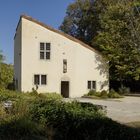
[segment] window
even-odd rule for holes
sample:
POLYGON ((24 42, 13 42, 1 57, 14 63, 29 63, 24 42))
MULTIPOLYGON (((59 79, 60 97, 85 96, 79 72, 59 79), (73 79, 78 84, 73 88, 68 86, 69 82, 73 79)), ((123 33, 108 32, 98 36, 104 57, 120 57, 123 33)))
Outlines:
POLYGON ((91 89, 91 81, 88 81, 88 89, 91 89))
POLYGON ((66 73, 67 71, 67 60, 65 58, 63 61, 63 73, 66 73))
POLYGON ((94 81, 92 81, 92 89, 96 89, 96 82, 94 81))
POLYGON ((47 83, 47 75, 34 75, 34 85, 46 85, 47 83))
POLYGON ((39 75, 34 75, 34 83, 35 85, 39 85, 40 81, 39 75))
POLYGON ((40 59, 41 59, 45 60, 50 59, 50 52, 51 48, 50 47, 50 43, 42 43, 41 41, 40 46, 40 59))
POLYGON ((41 75, 41 85, 46 85, 46 75, 41 75))
POLYGON ((96 81, 88 81, 87 85, 88 89, 92 90, 96 90, 96 81))

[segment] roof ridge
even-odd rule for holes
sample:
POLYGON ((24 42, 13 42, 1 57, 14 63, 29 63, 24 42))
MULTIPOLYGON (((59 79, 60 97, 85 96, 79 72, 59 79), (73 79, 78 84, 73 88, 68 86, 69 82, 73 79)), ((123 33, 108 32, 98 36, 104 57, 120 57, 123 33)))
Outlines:
POLYGON ((99 51, 93 48, 87 44, 81 41, 80 40, 73 37, 72 36, 65 33, 59 30, 53 28, 53 27, 46 25, 46 24, 39 21, 35 19, 30 16, 24 14, 20 16, 20 21, 22 17, 23 18, 24 18, 37 24, 49 30, 59 34, 77 43, 78 43, 86 48, 87 48, 101 55, 102 55, 99 51))

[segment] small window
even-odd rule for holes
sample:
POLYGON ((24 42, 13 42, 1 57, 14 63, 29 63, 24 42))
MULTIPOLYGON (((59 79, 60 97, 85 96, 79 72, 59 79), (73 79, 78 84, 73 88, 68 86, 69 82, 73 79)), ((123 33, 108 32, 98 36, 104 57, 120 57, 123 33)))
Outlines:
POLYGON ((46 50, 50 50, 50 43, 46 43, 46 50))
POLYGON ((44 59, 45 57, 44 52, 40 52, 40 59, 44 59))
POLYGON ((40 50, 44 50, 44 43, 40 43, 40 50))
POLYGON ((92 81, 92 89, 96 89, 96 82, 94 81, 92 81))
POLYGON ((41 75, 41 85, 46 85, 46 75, 41 75))
POLYGON ((51 51, 50 43, 40 43, 40 59, 46 60, 50 59, 50 49, 51 51))
POLYGON ((38 75, 34 75, 34 85, 39 85, 40 83, 40 76, 38 75))
POLYGON ((65 58, 63 61, 63 73, 66 73, 67 71, 67 60, 65 58))
POLYGON ((47 83, 47 75, 34 75, 34 85, 46 85, 47 83))
POLYGON ((96 90, 96 81, 88 81, 87 85, 88 89, 92 90, 96 90))
POLYGON ((88 89, 91 89, 91 81, 88 81, 88 89))
POLYGON ((50 59, 50 52, 46 52, 46 59, 50 59))

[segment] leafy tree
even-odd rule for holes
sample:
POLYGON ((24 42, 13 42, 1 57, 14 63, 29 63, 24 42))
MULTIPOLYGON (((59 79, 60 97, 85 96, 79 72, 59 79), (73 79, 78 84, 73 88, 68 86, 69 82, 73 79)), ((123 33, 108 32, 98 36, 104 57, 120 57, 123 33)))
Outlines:
POLYGON ((99 20, 99 16, 102 11, 103 7, 105 8, 104 0, 97 0, 99 1, 91 0, 76 0, 76 2, 69 5, 66 12, 66 15, 62 24, 60 27, 60 29, 66 33, 67 33, 87 43, 91 45, 91 41, 97 34, 101 29, 100 23, 99 20))
POLYGON ((103 29, 93 40, 93 44, 94 42, 98 43, 96 44, 99 48, 107 57, 110 61, 110 74, 112 75, 112 79, 118 80, 122 82, 124 81, 122 80, 127 80, 132 78, 136 80, 140 80, 140 27, 139 29, 140 17, 138 11, 135 11, 135 2, 126 0, 118 3, 113 3, 107 7, 106 12, 101 14, 100 17, 101 28, 103 29))
POLYGON ((7 88, 8 85, 13 82, 13 65, 9 64, 2 63, 1 65, 1 69, 0 82, 0 88, 7 88))
POLYGON ((9 64, 5 64, 3 61, 4 59, 4 57, 1 51, 0 54, 0 88, 7 88, 8 85, 13 82, 13 65, 9 64))
POLYGON ((3 62, 4 58, 4 57, 1 50, 0 51, 0 64, 3 62))
POLYGON ((110 78, 121 81, 125 80, 132 79, 132 78, 136 80, 140 79, 140 30, 139 26, 140 20, 140 4, 139 0, 125 0, 121 1, 117 0, 77 0, 68 6, 67 10, 66 15, 62 24, 60 27, 61 30, 87 43, 93 47, 98 49, 103 53, 105 57, 107 57, 110 62, 110 78))

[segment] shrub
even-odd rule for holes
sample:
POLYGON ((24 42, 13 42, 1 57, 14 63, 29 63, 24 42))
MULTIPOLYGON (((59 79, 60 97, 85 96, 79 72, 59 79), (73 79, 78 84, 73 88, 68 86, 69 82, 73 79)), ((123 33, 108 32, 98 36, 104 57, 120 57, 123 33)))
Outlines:
POLYGON ((100 97, 105 98, 107 98, 108 94, 107 91, 104 90, 100 92, 100 97))
POLYGON ((2 103, 0 105, 0 120, 4 119, 6 116, 6 112, 4 107, 2 103))
POLYGON ((38 100, 36 100, 30 109, 31 117, 35 122, 41 123, 47 127, 51 132, 53 134, 52 136, 54 140, 94 140, 92 139, 98 140, 102 140, 106 139, 110 140, 114 139, 115 140, 124 140, 122 139, 132 140, 139 139, 140 137, 140 133, 134 129, 130 128, 127 127, 109 119, 99 112, 100 109, 99 109, 93 105, 85 103, 80 103, 76 102, 68 103, 63 102, 60 100, 48 100, 46 101, 42 99, 38 100))
POLYGON ((40 138, 36 138, 36 136, 40 136, 44 134, 42 127, 38 124, 37 124, 34 122, 29 119, 31 118, 21 117, 13 117, 9 119, 7 119, 4 121, 0 121, 0 139, 3 140, 25 140, 29 139, 33 140, 37 140, 40 138))
POLYGON ((117 93, 114 89, 111 89, 109 92, 108 97, 111 98, 121 98, 122 96, 117 93))
POLYGON ((87 94, 87 96, 95 96, 96 92, 95 90, 90 90, 87 94))
POLYGON ((47 93, 45 94, 44 94, 47 99, 55 100, 59 100, 63 98, 61 95, 62 94, 54 93, 47 93))
POLYGON ((39 88, 34 89, 36 88, 32 88, 32 92, 29 93, 32 95, 37 95, 38 94, 37 89, 39 88))
POLYGON ((6 90, 2 90, 1 88, 0 93, 0 101, 13 100, 13 101, 17 100, 21 98, 21 94, 18 92, 6 90))
POLYGON ((124 87, 119 88, 119 94, 123 95, 126 94, 130 93, 130 88, 126 87, 122 86, 124 87))

